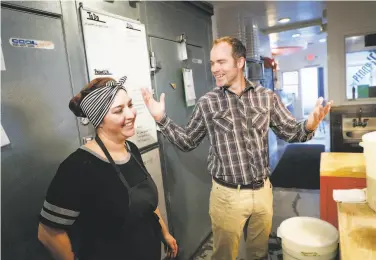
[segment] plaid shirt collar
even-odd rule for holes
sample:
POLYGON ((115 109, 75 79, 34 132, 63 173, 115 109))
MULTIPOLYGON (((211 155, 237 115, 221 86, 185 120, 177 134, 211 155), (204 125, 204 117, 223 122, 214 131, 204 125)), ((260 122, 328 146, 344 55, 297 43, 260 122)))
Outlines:
MULTIPOLYGON (((243 91, 242 94, 247 92, 248 90, 252 89, 254 90, 257 86, 253 83, 245 78, 244 79, 246 82, 246 87, 243 91)), ((220 86, 222 87, 218 87, 223 91, 224 95, 226 91, 230 91, 231 92, 229 89, 229 86, 220 86)))

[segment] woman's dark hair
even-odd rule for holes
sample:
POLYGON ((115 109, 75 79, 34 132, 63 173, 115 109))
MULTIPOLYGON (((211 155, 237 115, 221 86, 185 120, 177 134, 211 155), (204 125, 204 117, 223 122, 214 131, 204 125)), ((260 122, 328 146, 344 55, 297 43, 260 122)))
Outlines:
POLYGON ((70 100, 69 105, 69 109, 78 117, 86 117, 85 113, 82 110, 80 106, 82 100, 91 92, 99 88, 105 87, 107 82, 115 79, 108 77, 100 77, 102 78, 98 78, 94 79, 87 84, 79 93, 70 100))

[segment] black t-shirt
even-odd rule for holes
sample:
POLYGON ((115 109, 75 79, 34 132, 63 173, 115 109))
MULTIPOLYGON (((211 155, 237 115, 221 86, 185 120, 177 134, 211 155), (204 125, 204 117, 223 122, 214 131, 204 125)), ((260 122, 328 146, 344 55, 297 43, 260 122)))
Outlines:
POLYGON ((71 237, 73 247, 81 260, 92 259, 117 259, 121 260, 130 259, 157 259, 150 255, 146 256, 136 252, 140 250, 149 250, 160 251, 161 246, 159 237, 155 230, 155 223, 151 220, 158 203, 158 197, 155 185, 151 177, 145 170, 139 150, 133 143, 128 142, 131 150, 135 157, 130 156, 129 160, 116 163, 130 187, 136 186, 148 177, 152 180, 142 188, 142 193, 146 195, 144 200, 135 200, 142 206, 136 218, 131 214, 128 206, 129 198, 127 190, 110 162, 84 147, 78 149, 62 162, 48 189, 46 198, 40 216, 40 220, 43 224, 56 228, 65 230, 70 234, 75 233, 71 237), (79 237, 77 249, 76 248, 76 237, 79 237))

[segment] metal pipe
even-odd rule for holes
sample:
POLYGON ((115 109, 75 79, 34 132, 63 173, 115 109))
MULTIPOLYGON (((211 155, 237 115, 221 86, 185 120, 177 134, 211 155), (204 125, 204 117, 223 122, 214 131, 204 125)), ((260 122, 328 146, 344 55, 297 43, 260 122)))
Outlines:
POLYGON ((319 18, 315 19, 309 20, 283 25, 279 25, 271 27, 269 27, 265 29, 261 29, 260 31, 265 34, 269 34, 282 32, 292 30, 309 27, 316 26, 321 26, 322 24, 322 18, 319 18))
POLYGON ((260 60, 260 51, 259 34, 258 36, 259 31, 257 26, 250 17, 249 19, 245 19, 246 40, 246 46, 247 52, 246 54, 247 58, 251 58, 253 59, 260 60))

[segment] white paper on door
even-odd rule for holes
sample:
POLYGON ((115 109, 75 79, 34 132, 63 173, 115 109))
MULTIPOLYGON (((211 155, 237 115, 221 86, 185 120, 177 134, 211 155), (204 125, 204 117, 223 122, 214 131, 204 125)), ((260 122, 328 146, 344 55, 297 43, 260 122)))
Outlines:
POLYGON ((10 144, 10 141, 5 131, 2 126, 2 124, 0 124, 1 130, 1 147, 2 147, 6 145, 10 144))
POLYGON ((152 90, 150 74, 150 65, 146 34, 144 25, 137 21, 121 17, 106 13, 98 12, 83 7, 81 10, 81 15, 88 69, 90 80, 99 77, 111 77, 117 80, 124 76, 128 77, 125 85, 137 112, 137 116, 135 124, 136 134, 128 140, 133 142, 140 148, 157 143, 157 131, 155 122, 144 103, 141 93, 141 88, 152 90))
POLYGON ((187 106, 191 106, 195 104, 196 97, 195 92, 194 84, 193 75, 192 69, 189 69, 183 68, 183 77, 184 83, 185 97, 187 105, 187 106))

